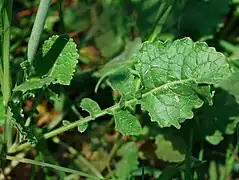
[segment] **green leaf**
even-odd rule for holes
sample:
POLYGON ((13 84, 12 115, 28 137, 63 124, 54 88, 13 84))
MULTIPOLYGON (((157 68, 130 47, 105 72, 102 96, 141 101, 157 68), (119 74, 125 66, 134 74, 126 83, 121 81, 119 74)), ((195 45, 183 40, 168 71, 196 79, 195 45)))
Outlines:
MULTIPOLYGON (((110 84, 113 89, 120 92, 122 96, 122 98, 120 102, 124 107, 124 101, 129 99, 134 98, 135 93, 136 89, 135 87, 134 76, 132 75, 127 67, 121 67, 109 78, 110 84)), ((115 128, 124 135, 140 135, 142 132, 142 128, 139 122, 135 116, 133 116, 126 108, 123 110, 121 109, 113 112, 114 117, 115 121, 115 128)))
POLYGON ((44 85, 48 85, 52 83, 54 84, 58 83, 62 85, 69 85, 76 67, 77 60, 78 56, 77 52, 76 45, 71 38, 70 39, 67 35, 63 35, 59 36, 55 35, 50 38, 44 42, 42 50, 42 57, 38 56, 34 61, 34 67, 36 74, 34 74, 34 77, 30 77, 29 80, 14 88, 14 91, 20 91, 25 92, 29 90, 37 89, 43 87, 44 85))
POLYGON ((71 122, 67 120, 63 120, 62 122, 63 126, 69 126, 67 125, 71 124, 71 122))
POLYGON ((140 135, 142 133, 142 129, 141 125, 135 116, 131 115, 129 111, 125 110, 119 110, 113 113, 115 121, 115 129, 122 133, 124 135, 140 135))
POLYGON ((77 126, 77 129, 81 134, 82 132, 83 134, 84 130, 85 132, 88 127, 88 123, 84 123, 82 124, 77 126))
POLYGON ((133 142, 129 142, 125 144, 118 150, 117 155, 121 156, 123 158, 117 163, 116 168, 116 175, 118 178, 119 179, 127 179, 130 177, 130 173, 134 170, 138 169, 137 168, 138 161, 137 160, 138 150, 137 145, 133 142))
POLYGON ((111 85, 114 90, 119 91, 124 99, 127 100, 134 97, 136 89, 135 88, 134 76, 132 75, 127 67, 121 67, 111 76, 110 76, 109 80, 111 85))
MULTIPOLYGON (((173 42, 164 43, 160 42, 154 43, 148 42, 144 43, 139 53, 135 57, 135 67, 140 75, 143 89, 142 97, 139 102, 144 110, 148 111, 152 121, 156 121, 162 127, 174 126, 177 128, 181 128, 180 123, 184 122, 187 119, 193 118, 193 113, 192 109, 201 107, 203 105, 203 101, 201 98, 203 84, 216 85, 223 79, 230 75, 230 69, 225 57, 222 53, 216 52, 215 48, 208 47, 206 43, 198 42, 194 43, 190 38, 183 38, 185 39, 180 39, 173 42)), ((211 97, 204 89, 203 93, 204 97, 211 97)))
POLYGON ((157 147, 156 151, 155 152, 158 158, 164 160, 164 161, 175 162, 181 162, 185 160, 186 150, 187 152, 187 146, 184 140, 179 136, 172 133, 161 133, 163 134, 158 134, 155 139, 155 143, 157 147))
POLYGON ((72 39, 65 35, 59 36, 55 35, 50 38, 46 41, 44 42, 42 51, 44 59, 47 64, 49 60, 50 62, 50 58, 56 59, 54 65, 46 75, 51 76, 56 79, 53 82, 53 84, 58 83, 64 85, 69 85, 76 67, 78 55, 76 45, 72 39))
POLYGON ((38 78, 31 78, 18 86, 13 89, 13 91, 22 91, 24 94, 26 91, 30 91, 36 89, 42 88, 42 87, 50 85, 50 84, 53 80, 52 77, 47 77, 42 79, 38 78))
POLYGON ((101 110, 98 104, 96 104, 98 103, 89 98, 84 98, 81 102, 80 106, 81 106, 82 109, 88 112, 89 112, 90 116, 94 118, 95 116, 101 112, 101 110))
POLYGON ((205 138, 208 142, 214 145, 217 145, 224 139, 221 132, 217 130, 215 130, 214 134, 211 135, 207 135, 205 138))

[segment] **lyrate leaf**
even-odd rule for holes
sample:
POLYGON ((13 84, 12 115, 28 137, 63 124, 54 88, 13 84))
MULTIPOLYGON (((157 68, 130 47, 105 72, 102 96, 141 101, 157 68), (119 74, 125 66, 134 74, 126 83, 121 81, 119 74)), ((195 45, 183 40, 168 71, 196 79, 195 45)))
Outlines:
POLYGON ((77 60, 78 56, 76 46, 72 39, 65 35, 58 36, 56 35, 50 38, 44 42, 42 50, 42 57, 37 57, 33 63, 36 74, 31 78, 27 81, 16 87, 13 91, 19 91, 26 92, 26 91, 40 88, 45 85, 54 84, 58 83, 64 85, 69 85, 76 67, 77 60))
POLYGON ((124 135, 140 135, 142 133, 142 129, 141 125, 135 116, 131 115, 129 111, 125 110, 118 110, 118 111, 113 113, 115 121, 115 129, 122 133, 124 135))
POLYGON ((99 112, 100 114, 101 110, 98 104, 96 104, 98 103, 89 98, 84 98, 81 102, 80 106, 81 106, 82 109, 88 112, 89 112, 90 115, 93 119, 99 112))
MULTIPOLYGON (((174 41, 173 43, 168 42, 164 43, 160 42, 153 43, 149 42, 144 43, 139 53, 135 57, 135 69, 139 72, 144 92, 141 99, 138 100, 144 110, 148 111, 152 121, 156 121, 162 127, 174 126, 177 128, 181 128, 180 123, 184 122, 187 119, 193 118, 193 113, 192 109, 201 107, 203 105, 203 101, 201 98, 202 89, 201 87, 203 84, 216 85, 223 79, 230 75, 230 69, 225 57, 222 53, 216 52, 215 48, 208 47, 206 43, 198 42, 194 43, 190 38, 185 38, 174 41)), ((211 95, 207 95, 205 89, 203 92, 204 97, 210 97, 211 95)))
MULTIPOLYGON (((125 106, 124 101, 129 99, 134 98, 135 93, 136 89, 135 87, 134 76, 132 75, 127 67, 121 67, 109 78, 110 84, 113 89, 120 92, 122 96, 122 98, 119 105, 124 104, 121 106, 125 106)), ((114 117, 115 121, 115 128, 124 135, 137 135, 141 134, 142 130, 142 128, 139 122, 136 117, 131 114, 127 109, 128 108, 124 108, 113 112, 114 117)))

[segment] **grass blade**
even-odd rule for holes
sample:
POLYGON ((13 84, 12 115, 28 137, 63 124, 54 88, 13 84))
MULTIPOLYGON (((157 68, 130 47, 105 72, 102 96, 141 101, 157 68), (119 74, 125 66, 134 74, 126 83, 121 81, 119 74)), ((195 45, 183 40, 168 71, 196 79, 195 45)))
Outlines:
POLYGON ((21 158, 13 156, 7 156, 8 161, 9 160, 16 161, 23 163, 31 164, 33 165, 37 165, 43 167, 51 168, 56 170, 58 171, 62 171, 68 173, 75 174, 79 176, 87 177, 95 179, 99 179, 99 177, 96 177, 83 172, 67 168, 59 166, 44 162, 42 162, 30 159, 25 158, 21 158))

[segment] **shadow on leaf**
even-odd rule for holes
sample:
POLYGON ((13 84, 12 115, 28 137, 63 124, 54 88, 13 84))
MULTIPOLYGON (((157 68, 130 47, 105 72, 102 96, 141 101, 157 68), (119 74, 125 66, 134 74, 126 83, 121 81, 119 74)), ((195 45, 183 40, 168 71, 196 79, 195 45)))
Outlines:
MULTIPOLYGON (((55 63, 57 59, 70 39, 69 36, 64 34, 65 35, 60 35, 56 40, 49 50, 45 55, 43 54, 39 54, 35 59, 33 62, 33 65, 37 76, 39 76, 39 77, 47 74, 53 66, 55 63)), ((48 48, 50 47, 45 47, 48 48)))

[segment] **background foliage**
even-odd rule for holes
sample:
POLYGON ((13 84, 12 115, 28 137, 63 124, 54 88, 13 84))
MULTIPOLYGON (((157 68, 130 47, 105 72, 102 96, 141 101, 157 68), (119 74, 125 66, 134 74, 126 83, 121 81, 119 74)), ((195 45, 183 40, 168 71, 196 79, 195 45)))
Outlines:
MULTIPOLYGON (((27 46, 39 1, 15 0, 13 6, 11 38, 11 71, 13 90, 9 106, 15 129, 14 134, 15 142, 9 153, 81 171, 98 178, 112 179, 116 180, 139 179, 234 179, 238 178, 238 135, 239 109, 239 50, 238 25, 239 15, 239 1, 195 0, 130 0, 126 1, 114 0, 64 0, 52 1, 40 41, 40 46, 35 60, 29 63, 26 56, 27 46)), ((85 179, 76 173, 66 173, 36 166, 7 162, 3 170, 6 176, 22 179, 85 179)), ((0 102, 0 125, 4 124, 4 107, 0 102)))

